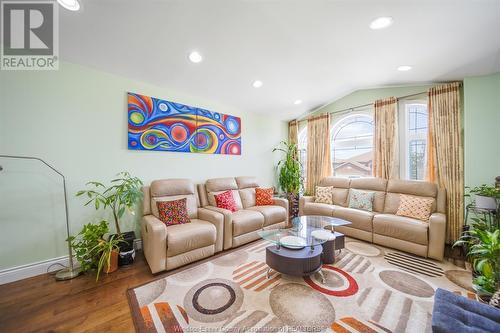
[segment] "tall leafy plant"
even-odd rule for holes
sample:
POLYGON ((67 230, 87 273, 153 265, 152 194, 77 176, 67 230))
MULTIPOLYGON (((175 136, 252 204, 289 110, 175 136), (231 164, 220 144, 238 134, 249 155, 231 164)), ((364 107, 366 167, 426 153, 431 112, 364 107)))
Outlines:
POLYGON ((282 152, 284 155, 282 159, 278 163, 277 167, 279 170, 279 179, 278 179, 280 187, 284 192, 294 194, 298 194, 302 187, 303 180, 301 174, 301 164, 298 160, 297 155, 297 148, 295 144, 282 141, 279 146, 273 149, 273 152, 278 151, 282 152))
POLYGON ((141 199, 143 194, 140 188, 143 183, 139 178, 133 177, 127 172, 122 172, 117 175, 118 178, 112 180, 110 186, 107 187, 100 182, 94 181, 89 182, 85 185, 92 187, 90 189, 77 192, 76 196, 87 196, 88 200, 85 204, 86 206, 93 203, 96 210, 109 208, 111 208, 117 233, 121 235, 120 220, 123 216, 126 210, 130 211, 133 215, 133 208, 141 199))
MULTIPOLYGON (((489 295, 500 289, 500 231, 496 223, 488 223, 485 218, 475 218, 470 230, 466 231, 459 240, 453 246, 465 245, 467 249, 467 255, 472 261, 473 267, 477 275, 473 281, 474 287, 479 293, 489 295)), ((499 218, 497 215, 495 219, 499 218)))

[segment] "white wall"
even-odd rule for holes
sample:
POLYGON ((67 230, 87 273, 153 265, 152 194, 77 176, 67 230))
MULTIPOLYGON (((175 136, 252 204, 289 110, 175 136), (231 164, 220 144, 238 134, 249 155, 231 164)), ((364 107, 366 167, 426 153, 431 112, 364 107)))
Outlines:
MULTIPOLYGON (((83 200, 73 197, 77 190, 83 189, 88 180, 108 181, 119 171, 126 170, 139 177, 146 183, 158 178, 192 178, 196 183, 212 177, 255 175, 264 184, 275 185, 275 160, 279 157, 272 153, 272 148, 286 137, 287 128, 285 123, 269 116, 242 113, 232 108, 184 94, 64 62, 59 71, 41 72, 0 72, 0 154, 30 155, 40 157, 52 164, 67 177, 69 200, 69 209, 72 232, 77 232, 82 224, 98 217, 93 209, 83 207, 83 200), (242 156, 231 156, 181 153, 134 151, 127 150, 127 90, 219 112, 240 116, 242 120, 242 156)), ((36 163, 7 161, 0 158, 0 164, 6 169, 0 173, 0 221, 2 228, 0 235, 0 269, 66 255, 65 244, 64 216, 61 191, 58 178, 36 163)), ((126 229, 134 229, 135 220, 130 218, 126 229)))

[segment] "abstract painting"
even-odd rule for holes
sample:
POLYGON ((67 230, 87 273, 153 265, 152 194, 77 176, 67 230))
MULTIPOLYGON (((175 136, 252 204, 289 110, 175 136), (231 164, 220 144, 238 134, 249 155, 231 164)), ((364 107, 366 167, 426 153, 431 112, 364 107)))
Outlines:
POLYGON ((237 117, 160 99, 133 93, 128 93, 128 148, 134 150, 147 150, 217 154, 241 155, 241 119, 237 117))

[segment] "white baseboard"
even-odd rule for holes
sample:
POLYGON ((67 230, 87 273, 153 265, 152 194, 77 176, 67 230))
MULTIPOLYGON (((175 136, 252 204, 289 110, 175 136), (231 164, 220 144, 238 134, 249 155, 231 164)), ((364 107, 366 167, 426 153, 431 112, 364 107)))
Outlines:
MULTIPOLYGON (((64 256, 56 258, 49 259, 42 261, 33 263, 10 268, 8 269, 0 270, 0 285, 39 275, 47 273, 47 269, 52 265, 58 263, 67 266, 69 265, 68 256, 64 256)), ((142 238, 138 238, 134 240, 134 247, 137 251, 142 249, 142 238)), ((51 271, 56 271, 62 268, 60 265, 55 265, 51 269, 51 271)))
MULTIPOLYGON (((47 269, 52 265, 58 263, 67 266, 69 265, 68 260, 68 256, 61 256, 63 257, 54 258, 42 261, 24 265, 10 268, 8 269, 0 270, 0 285, 35 276, 47 273, 47 269)), ((51 269, 51 271, 56 271, 62 268, 60 265, 54 265, 51 269)))

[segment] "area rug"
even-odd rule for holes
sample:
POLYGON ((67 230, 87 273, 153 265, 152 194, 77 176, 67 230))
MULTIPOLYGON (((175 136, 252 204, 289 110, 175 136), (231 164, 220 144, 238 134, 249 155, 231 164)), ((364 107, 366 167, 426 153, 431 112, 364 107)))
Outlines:
POLYGON ((129 290, 128 294, 135 326, 138 332, 358 332, 430 332, 434 292, 439 287, 469 297, 476 297, 466 288, 471 273, 448 262, 438 262, 352 239, 346 239, 345 249, 338 255, 335 265, 323 265, 324 283, 318 274, 306 278, 287 276, 273 271, 266 277, 265 248, 271 244, 264 241, 259 241, 218 257, 210 259, 168 276, 129 290))

